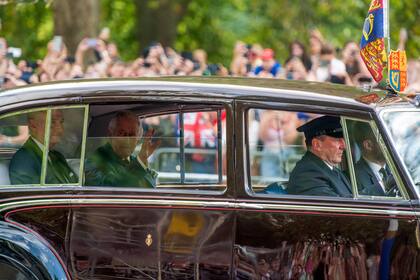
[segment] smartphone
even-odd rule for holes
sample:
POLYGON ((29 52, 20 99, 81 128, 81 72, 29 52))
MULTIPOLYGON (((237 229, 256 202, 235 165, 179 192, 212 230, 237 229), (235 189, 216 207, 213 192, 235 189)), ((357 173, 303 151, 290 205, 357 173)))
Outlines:
POLYGON ((22 53, 22 49, 21 48, 9 47, 7 50, 7 56, 11 58, 17 58, 21 57, 22 53))
POLYGON ((91 48, 92 48, 96 47, 97 43, 97 39, 95 38, 88 38, 87 41, 87 46, 91 48))
POLYGON ((53 41, 53 50, 57 52, 60 52, 62 48, 62 36, 54 36, 53 41))

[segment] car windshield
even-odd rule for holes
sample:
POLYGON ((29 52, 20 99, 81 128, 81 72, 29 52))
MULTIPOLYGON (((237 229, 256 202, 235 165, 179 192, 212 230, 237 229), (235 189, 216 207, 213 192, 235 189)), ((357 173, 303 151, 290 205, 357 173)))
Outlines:
POLYGON ((412 111, 394 111, 385 113, 384 118, 396 146, 396 150, 402 158, 416 186, 420 187, 420 110, 414 110, 412 111))

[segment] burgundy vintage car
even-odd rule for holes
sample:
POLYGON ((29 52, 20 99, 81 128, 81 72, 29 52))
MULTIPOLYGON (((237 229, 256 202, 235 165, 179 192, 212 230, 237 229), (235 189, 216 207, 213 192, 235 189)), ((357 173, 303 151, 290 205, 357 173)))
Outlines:
POLYGON ((0 279, 334 279, 416 279, 420 277, 419 189, 420 185, 420 111, 417 97, 396 96, 383 91, 367 92, 347 86, 268 79, 167 77, 145 79, 68 81, 16 88, 0 92, 0 279), (335 167, 345 174, 351 184, 351 197, 291 193, 289 176, 308 148, 303 135, 297 128, 320 116, 339 117, 346 148, 340 163, 335 167), (376 184, 371 176, 372 190, 358 172, 358 163, 371 157, 381 158, 392 181, 376 184), (118 121, 121 115, 132 119, 136 125, 132 134, 118 121), (369 144, 359 141, 360 126, 370 138, 369 144), (109 151, 127 151, 121 158, 109 156, 109 151), (369 155, 364 153, 368 147, 377 149, 369 155))

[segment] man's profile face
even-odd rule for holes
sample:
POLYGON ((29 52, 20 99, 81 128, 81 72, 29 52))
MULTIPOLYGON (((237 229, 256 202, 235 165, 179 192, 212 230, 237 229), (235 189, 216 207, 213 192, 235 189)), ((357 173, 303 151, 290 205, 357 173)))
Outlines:
POLYGON ((132 118, 123 117, 117 119, 116 124, 114 131, 109 132, 111 137, 110 142, 114 152, 121 158, 127 158, 132 154, 135 149, 139 139, 140 133, 139 125, 137 120, 132 118))
POLYGON ((50 148, 54 147, 55 145, 59 143, 64 133, 64 121, 63 114, 61 110, 53 110, 52 112, 51 121, 50 140, 49 144, 50 148))
POLYGON ((363 143, 362 154, 366 157, 367 157, 368 160, 376 162, 381 165, 386 163, 384 162, 386 162, 385 158, 377 141, 372 139, 367 139, 363 141, 363 143))
MULTIPOLYGON (((51 125, 50 132, 49 147, 51 148, 60 142, 64 132, 64 125, 63 127, 64 121, 63 114, 61 110, 53 110, 51 114, 51 125)), ((29 121, 29 125, 31 136, 41 143, 45 144, 44 139, 45 141, 45 134, 46 112, 36 112, 32 114, 32 115, 29 121)))
POLYGON ((324 135, 324 136, 319 137, 315 140, 319 142, 316 146, 317 151, 318 149, 318 154, 321 159, 333 165, 341 163, 344 150, 345 150, 345 145, 344 138, 337 138, 329 136, 324 135))

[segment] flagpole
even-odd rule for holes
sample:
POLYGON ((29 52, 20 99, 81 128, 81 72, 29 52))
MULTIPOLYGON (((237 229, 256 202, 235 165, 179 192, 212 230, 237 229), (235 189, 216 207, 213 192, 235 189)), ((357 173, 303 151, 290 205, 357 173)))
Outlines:
POLYGON ((388 72, 389 70, 389 63, 388 59, 390 52, 391 47, 390 44, 390 30, 389 11, 389 0, 383 0, 384 14, 384 35, 386 42, 386 70, 384 74, 385 78, 386 88, 390 84, 388 72))
POLYGON ((386 49, 387 53, 387 57, 390 53, 390 30, 389 11, 390 7, 389 4, 389 0, 382 0, 386 3, 385 4, 384 6, 386 11, 385 10, 384 17, 385 15, 384 22, 385 22, 384 27, 384 36, 387 40, 387 45, 386 49))

